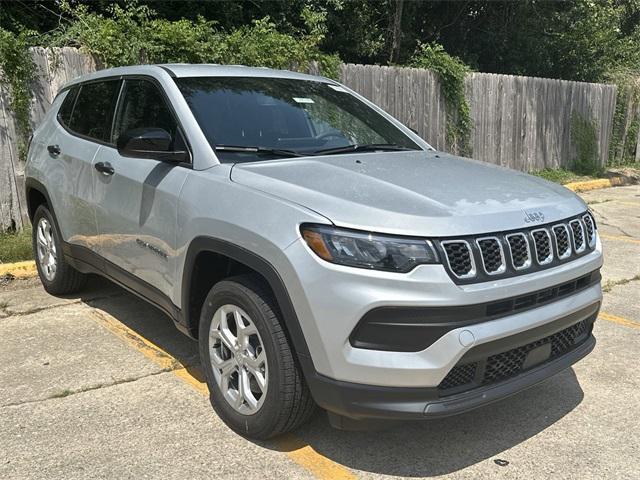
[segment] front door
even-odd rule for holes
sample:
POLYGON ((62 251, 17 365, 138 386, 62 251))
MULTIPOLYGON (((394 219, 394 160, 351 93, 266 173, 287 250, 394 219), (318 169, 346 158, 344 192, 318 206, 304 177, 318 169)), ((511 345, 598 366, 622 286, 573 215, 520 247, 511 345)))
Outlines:
MULTIPOLYGON (((174 282, 176 250, 176 224, 179 193, 190 169, 173 163, 150 159, 121 156, 116 148, 103 146, 95 157, 93 170, 96 201, 96 215, 99 239, 99 253, 107 260, 105 270, 113 276, 131 275, 143 281, 166 296, 170 296, 174 282)), ((147 79, 125 79, 114 124, 112 140, 115 144, 120 133, 139 128, 162 128, 172 135, 175 144, 184 143, 178 124, 162 93, 156 84, 147 79)), ((173 145, 179 150, 184 146, 173 145)))

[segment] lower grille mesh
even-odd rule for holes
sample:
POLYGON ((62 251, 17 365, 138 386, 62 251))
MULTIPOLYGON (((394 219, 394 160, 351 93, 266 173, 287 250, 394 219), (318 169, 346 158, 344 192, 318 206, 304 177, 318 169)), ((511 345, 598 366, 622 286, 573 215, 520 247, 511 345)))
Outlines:
POLYGON ((440 389, 447 389, 454 388, 461 385, 465 385, 472 382, 475 378, 477 363, 473 363, 454 367, 442 381, 439 386, 440 389))
POLYGON ((455 366, 443 380, 438 387, 445 395, 452 394, 447 390, 467 390, 471 388, 504 380, 516 376, 525 370, 525 362, 529 353, 533 350, 544 345, 550 344, 550 355, 543 363, 553 360, 567 353, 575 347, 582 341, 586 339, 589 331, 590 320, 584 320, 554 334, 522 346, 503 352, 489 356, 485 361, 475 362, 455 366), (475 378, 481 378, 481 382, 476 382, 475 378), (480 377, 476 376, 480 368, 480 377))

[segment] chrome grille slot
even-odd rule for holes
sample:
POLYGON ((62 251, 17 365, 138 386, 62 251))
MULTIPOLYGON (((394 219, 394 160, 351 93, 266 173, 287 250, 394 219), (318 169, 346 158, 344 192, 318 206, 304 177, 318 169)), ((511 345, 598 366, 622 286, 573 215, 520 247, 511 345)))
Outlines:
POLYGON ((536 256, 536 260, 539 265, 545 265, 549 263, 553 260, 553 254, 551 246, 550 235, 546 229, 536 229, 531 232, 535 247, 534 249, 536 256))
POLYGON ((475 276, 475 264, 469 243, 464 240, 457 240, 453 241, 442 241, 441 244, 445 251, 448 265, 451 271, 459 278, 463 279, 475 276))
POLYGON ((496 275, 502 273, 506 270, 506 264, 502 245, 497 237, 483 237, 476 240, 479 250, 480 248, 482 262, 485 272, 490 275, 496 275))
POLYGON ((557 251, 559 259, 563 260, 570 257, 572 253, 569 231, 565 224, 553 225, 552 229, 554 236, 557 251))
POLYGON ((595 237, 595 223, 591 215, 592 214, 585 214, 582 219, 586 228, 587 239, 589 246, 593 247, 595 244, 596 235, 595 237))
POLYGON ((512 265, 515 270, 522 270, 531 267, 531 255, 529 245, 526 236, 522 233, 515 233, 513 234, 509 234, 505 237, 509 245, 511 255, 512 265))
POLYGON ((576 253, 580 253, 584 251, 586 247, 584 231, 583 225, 578 219, 570 221, 570 225, 573 236, 573 245, 576 253))

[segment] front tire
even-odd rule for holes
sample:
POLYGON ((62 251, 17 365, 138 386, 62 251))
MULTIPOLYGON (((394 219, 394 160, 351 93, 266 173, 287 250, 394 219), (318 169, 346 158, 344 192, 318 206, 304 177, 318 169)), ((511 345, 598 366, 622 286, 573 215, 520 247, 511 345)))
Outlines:
POLYGON ((33 220, 32 237, 32 245, 35 262, 40 279, 46 291, 54 295, 61 295, 74 293, 80 290, 85 286, 87 277, 73 268, 66 262, 62 250, 62 240, 53 216, 46 205, 40 205, 36 210, 33 220))
POLYGON ((218 416, 232 429, 242 435, 257 439, 265 439, 293 430, 310 418, 315 410, 315 405, 281 324, 275 300, 260 278, 255 275, 241 275, 217 283, 208 294, 202 309, 199 328, 199 341, 200 355, 210 393, 211 403, 218 416))

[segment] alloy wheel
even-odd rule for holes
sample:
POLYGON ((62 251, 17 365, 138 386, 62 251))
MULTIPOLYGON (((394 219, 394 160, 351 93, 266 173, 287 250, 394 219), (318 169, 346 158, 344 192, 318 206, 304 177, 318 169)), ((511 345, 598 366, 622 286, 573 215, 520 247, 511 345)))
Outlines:
POLYGON ((220 307, 214 314, 209 331, 209 355, 215 379, 226 401, 238 412, 245 415, 255 414, 261 407, 265 400, 268 384, 268 368, 266 354, 262 340, 254 323, 244 310, 235 305, 229 304, 220 307))
POLYGON ((52 226, 48 219, 44 217, 39 219, 36 231, 37 255, 39 264, 42 272, 47 280, 53 281, 58 267, 57 252, 52 230, 52 226))

